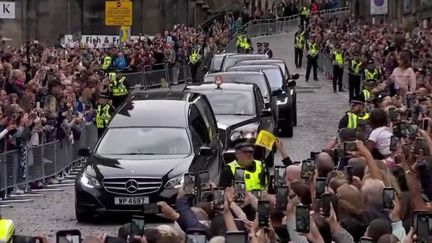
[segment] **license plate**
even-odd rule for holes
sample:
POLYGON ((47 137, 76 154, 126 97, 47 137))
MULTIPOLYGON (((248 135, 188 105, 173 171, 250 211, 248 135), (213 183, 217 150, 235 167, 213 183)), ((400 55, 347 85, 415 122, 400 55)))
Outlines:
POLYGON ((141 205, 148 204, 149 202, 149 198, 147 197, 115 197, 114 200, 114 204, 117 205, 141 205))

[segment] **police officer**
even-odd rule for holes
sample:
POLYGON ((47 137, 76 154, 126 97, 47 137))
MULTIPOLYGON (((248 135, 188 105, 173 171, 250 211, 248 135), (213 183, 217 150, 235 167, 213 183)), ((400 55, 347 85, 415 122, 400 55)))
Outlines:
POLYGON ((344 116, 342 118, 339 123, 339 129, 346 128, 357 129, 357 128, 359 124, 359 116, 361 116, 363 111, 364 106, 364 102, 361 97, 356 97, 351 100, 351 106, 350 111, 346 112, 344 116))
POLYGON ((304 4, 300 11, 300 24, 303 28, 307 29, 309 24, 309 20, 311 13, 311 8, 308 4, 304 4))
POLYGON ((192 81, 193 83, 197 83, 199 80, 198 76, 197 76, 201 62, 201 48, 197 47, 199 46, 194 46, 191 51, 191 53, 189 57, 189 64, 190 62, 192 81))
POLYGON ((252 43, 251 39, 246 36, 242 33, 237 36, 237 52, 240 53, 251 53, 253 52, 252 43))
POLYGON ((126 77, 121 75, 119 75, 114 72, 111 72, 107 75, 109 75, 110 83, 110 89, 112 93, 113 101, 113 106, 115 107, 119 107, 127 97, 128 93, 129 86, 126 81, 126 77))
POLYGON ((112 57, 108 54, 110 53, 104 53, 104 55, 102 59, 102 65, 101 69, 106 72, 108 72, 110 70, 112 63, 112 57))
POLYGON ((261 42, 258 42, 257 45, 257 54, 263 54, 264 52, 264 50, 261 42))
POLYGON ((295 62, 296 68, 301 68, 302 64, 303 56, 304 49, 307 37, 307 33, 306 33, 301 25, 300 24, 299 29, 295 34, 294 42, 295 52, 295 62))
POLYGON ((352 60, 351 61, 349 67, 349 100, 353 99, 353 97, 359 97, 360 95, 361 79, 363 71, 363 66, 360 54, 358 51, 354 51, 352 60))
POLYGON ((269 43, 267 42, 265 42, 263 43, 264 49, 263 53, 267 55, 269 58, 270 60, 273 56, 273 53, 271 49, 269 49, 269 43))
POLYGON ((361 94, 363 98, 365 101, 365 103, 369 103, 373 98, 372 90, 376 87, 377 83, 377 81, 372 79, 371 80, 367 80, 364 84, 363 89, 361 94))
POLYGON ((363 77, 364 81, 372 80, 376 82, 379 82, 381 78, 381 73, 379 69, 375 67, 375 64, 373 59, 369 59, 367 62, 367 65, 365 70, 364 71, 364 75, 363 77))
POLYGON ((344 70, 344 64, 345 60, 344 58, 344 54, 340 48, 340 44, 336 44, 335 46, 335 50, 333 54, 333 89, 336 94, 337 90, 337 85, 338 87, 339 92, 343 92, 342 83, 343 76, 344 70))
POLYGON ((318 43, 316 43, 315 36, 311 36, 310 41, 309 40, 306 50, 307 48, 308 53, 307 58, 308 56, 306 75, 306 80, 304 81, 308 82, 309 80, 311 68, 313 67, 314 80, 317 81, 318 81, 317 70, 317 62, 318 54, 319 50, 318 43))
POLYGON ((238 179, 236 176, 236 169, 238 168, 244 170, 243 178, 245 182, 246 188, 247 191, 258 190, 265 190, 267 183, 267 176, 266 166, 260 161, 254 159, 254 154, 255 148, 252 142, 245 139, 240 139, 235 142, 235 152, 236 160, 233 161, 225 166, 221 174, 219 186, 224 188, 232 186, 234 181, 238 179))
POLYGON ((110 99, 109 95, 105 93, 100 93, 99 98, 97 106, 95 119, 96 123, 96 126, 98 130, 98 137, 99 139, 107 127, 109 123, 112 118, 112 115, 115 109, 114 108, 110 103, 110 99))

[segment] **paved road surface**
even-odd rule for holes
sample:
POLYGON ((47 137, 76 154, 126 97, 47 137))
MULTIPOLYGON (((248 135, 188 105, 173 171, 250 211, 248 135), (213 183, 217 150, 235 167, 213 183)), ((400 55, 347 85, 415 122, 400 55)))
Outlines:
MULTIPOLYGON (((275 58, 282 58, 286 60, 291 73, 298 73, 301 75, 300 79, 297 83, 298 101, 298 125, 294 131, 294 137, 290 139, 282 139, 293 160, 301 160, 309 156, 309 152, 319 150, 329 137, 334 136, 337 128, 337 124, 343 113, 348 107, 347 102, 348 98, 347 93, 334 94, 332 91, 331 82, 327 81, 323 75, 320 75, 320 82, 310 81, 307 84, 304 80, 305 69, 296 70, 293 60, 293 44, 294 33, 290 33, 269 37, 256 38, 253 43, 256 43, 258 38, 261 42, 268 41, 275 54, 275 58)), ((65 187, 63 192, 57 192, 45 193, 43 197, 35 199, 33 203, 15 204, 13 208, 3 208, 2 213, 4 217, 13 219, 17 225, 16 230, 17 234, 25 235, 46 234, 51 238, 55 238, 55 232, 59 230, 68 229, 78 229, 82 232, 83 236, 105 232, 111 235, 115 235, 120 225, 128 221, 128 219, 101 219, 99 223, 90 225, 78 224, 75 219, 74 208, 74 193, 73 186, 65 187)), ((278 154, 276 158, 276 163, 280 163, 280 157, 278 154)))

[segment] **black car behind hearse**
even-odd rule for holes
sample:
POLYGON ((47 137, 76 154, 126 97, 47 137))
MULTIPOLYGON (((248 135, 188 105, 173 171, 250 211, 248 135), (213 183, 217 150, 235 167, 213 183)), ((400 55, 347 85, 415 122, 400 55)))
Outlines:
POLYGON ((209 102, 205 96, 197 93, 188 92, 154 91, 133 94, 117 111, 107 129, 98 142, 93 150, 86 149, 80 150, 80 155, 87 158, 83 170, 78 174, 75 184, 76 201, 75 206, 77 220, 81 222, 93 219, 95 215, 110 212, 122 212, 131 213, 142 212, 143 205, 164 201, 170 204, 174 204, 178 187, 182 186, 184 174, 190 172, 197 173, 204 170, 209 171, 209 179, 217 184, 223 165, 223 146, 219 139, 217 123, 209 102))
MULTIPOLYGON (((220 137, 224 145, 224 159, 227 164, 235 159, 233 146, 233 142, 240 138, 255 139, 261 130, 266 130, 272 133, 275 133, 275 122, 272 114, 269 110, 265 108, 264 101, 260 90, 258 86, 254 84, 238 83, 222 83, 216 82, 214 83, 207 83, 191 85, 186 86, 185 92, 201 93, 207 97, 211 105, 217 120, 220 137)), ((274 151, 268 151, 263 148, 257 148, 255 152, 255 158, 265 161, 268 167, 272 167, 274 162, 274 151)))

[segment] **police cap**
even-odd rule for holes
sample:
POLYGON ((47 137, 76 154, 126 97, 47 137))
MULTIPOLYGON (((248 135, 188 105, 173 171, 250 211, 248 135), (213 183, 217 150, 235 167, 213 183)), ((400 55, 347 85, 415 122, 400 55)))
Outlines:
POLYGON ((340 48, 340 44, 336 44, 335 47, 336 48, 340 48))
POLYGON ((374 60, 372 59, 368 59, 367 64, 374 64, 374 60))
POLYGON ((262 46, 262 44, 263 43, 259 42, 258 41, 257 46, 262 46))
POLYGON ((353 55, 356 56, 360 55, 360 52, 359 51, 355 51, 354 50, 353 55))
POLYGON ((353 98, 350 102, 351 106, 361 104, 359 105, 364 105, 364 102, 362 98, 353 98))
POLYGON ((268 42, 264 42, 263 45, 265 46, 269 46, 269 43, 268 42))
POLYGON ((239 139, 234 142, 234 148, 237 150, 250 151, 254 151, 255 146, 253 142, 251 140, 242 138, 243 139, 239 139))
POLYGON ((110 95, 107 93, 100 93, 99 96, 99 98, 110 99, 110 95))
POLYGON ((367 80, 365 84, 368 86, 375 86, 377 83, 377 81, 375 80, 367 80))

